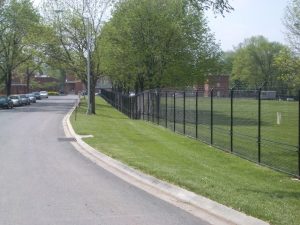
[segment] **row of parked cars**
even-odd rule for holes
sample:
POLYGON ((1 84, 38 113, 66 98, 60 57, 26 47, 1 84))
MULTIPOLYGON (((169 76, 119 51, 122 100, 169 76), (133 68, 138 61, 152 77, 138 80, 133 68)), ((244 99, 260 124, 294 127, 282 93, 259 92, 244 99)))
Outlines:
POLYGON ((36 103, 36 100, 40 100, 44 98, 48 98, 48 92, 46 91, 42 91, 38 92, 35 92, 27 94, 14 95, 8 96, 0 96, 0 108, 4 108, 11 109, 14 107, 19 106, 29 105, 32 103, 36 103))

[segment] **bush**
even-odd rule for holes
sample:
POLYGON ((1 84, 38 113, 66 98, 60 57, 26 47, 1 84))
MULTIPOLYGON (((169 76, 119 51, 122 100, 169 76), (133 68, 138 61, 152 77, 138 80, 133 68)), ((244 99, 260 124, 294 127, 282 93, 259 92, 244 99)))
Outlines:
POLYGON ((54 91, 49 91, 48 94, 50 96, 58 96, 60 94, 58 92, 54 91))

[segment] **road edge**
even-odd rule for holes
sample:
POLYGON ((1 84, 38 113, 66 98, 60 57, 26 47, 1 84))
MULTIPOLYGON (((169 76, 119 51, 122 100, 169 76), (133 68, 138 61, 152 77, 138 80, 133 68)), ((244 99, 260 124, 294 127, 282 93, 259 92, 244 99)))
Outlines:
POLYGON ((73 137, 77 141, 72 143, 76 150, 93 162, 127 182, 149 193, 174 205, 212 224, 216 224, 220 225, 225 224, 258 225, 267 225, 268 223, 228 207, 192 192, 179 187, 138 171, 94 149, 82 140, 83 138, 75 132, 71 124, 70 119, 72 113, 76 107, 74 106, 63 119, 63 127, 66 137, 73 137))

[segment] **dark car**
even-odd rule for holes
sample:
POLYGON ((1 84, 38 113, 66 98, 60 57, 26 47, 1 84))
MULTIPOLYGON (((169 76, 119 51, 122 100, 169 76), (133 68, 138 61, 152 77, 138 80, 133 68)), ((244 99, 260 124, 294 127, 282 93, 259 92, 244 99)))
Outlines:
POLYGON ((9 97, 5 96, 0 96, 0 107, 3 108, 12 109, 13 107, 13 103, 11 99, 9 97))
POLYGON ((32 94, 34 95, 37 100, 41 100, 40 92, 33 92, 32 94))

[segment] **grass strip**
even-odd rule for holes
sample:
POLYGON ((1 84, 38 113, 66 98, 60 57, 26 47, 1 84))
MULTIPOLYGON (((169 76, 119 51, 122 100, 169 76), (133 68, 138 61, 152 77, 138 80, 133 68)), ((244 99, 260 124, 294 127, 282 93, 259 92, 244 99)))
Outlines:
POLYGON ((146 173, 184 188, 245 213, 269 222, 273 224, 299 225, 300 217, 300 182, 284 174, 273 171, 211 147, 198 141, 182 136, 162 127, 141 120, 131 120, 106 103, 102 98, 96 98, 96 115, 86 116, 86 102, 81 102, 81 106, 78 110, 76 122, 74 112, 71 118, 71 122, 76 132, 82 135, 91 134, 95 138, 84 139, 87 143, 100 151, 133 167, 146 173))

